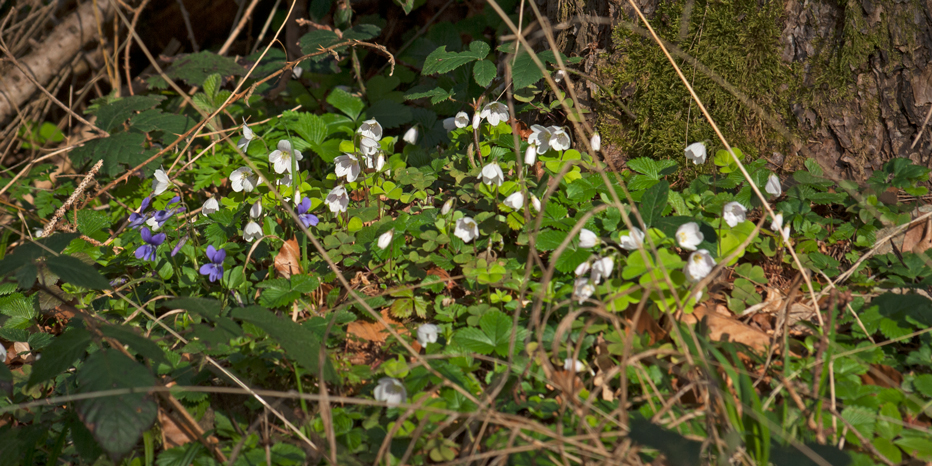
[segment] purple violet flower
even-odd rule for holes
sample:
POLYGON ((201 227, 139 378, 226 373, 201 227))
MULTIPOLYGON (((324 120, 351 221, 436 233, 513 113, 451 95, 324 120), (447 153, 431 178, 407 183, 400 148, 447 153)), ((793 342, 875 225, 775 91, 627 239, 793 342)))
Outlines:
POLYGON ((218 250, 211 245, 209 245, 206 250, 206 254, 211 263, 202 265, 198 272, 202 275, 208 276, 210 282, 214 282, 222 278, 223 272, 223 264, 226 254, 225 250, 221 248, 218 250))
POLYGON ((186 210, 184 207, 179 207, 172 209, 166 209, 160 210, 155 212, 153 216, 154 220, 158 223, 159 228, 161 228, 167 220, 171 218, 174 214, 182 212, 186 210))
POLYGON ((180 250, 184 245, 190 236, 186 234, 178 241, 178 243, 173 249, 170 255, 172 257, 174 257, 180 250))
POLYGON ((146 261, 155 261, 157 247, 163 243, 166 238, 165 232, 153 236, 148 227, 143 227, 141 230, 141 235, 143 240, 146 244, 139 247, 135 252, 136 258, 146 261))
POLYGON ((301 222, 306 228, 313 226, 318 226, 319 220, 316 215, 307 213, 311 205, 311 201, 308 197, 304 197, 300 204, 297 207, 296 211, 301 222))
POLYGON ((129 218, 128 227, 132 229, 137 228, 145 223, 149 215, 144 215, 151 202, 151 196, 143 199, 143 200, 137 214, 137 212, 132 213, 129 218))

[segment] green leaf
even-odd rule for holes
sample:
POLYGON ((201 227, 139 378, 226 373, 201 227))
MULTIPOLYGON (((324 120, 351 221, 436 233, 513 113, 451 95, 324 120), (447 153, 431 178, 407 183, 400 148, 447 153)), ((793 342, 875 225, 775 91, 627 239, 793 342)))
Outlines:
POLYGON ((336 88, 329 94, 326 100, 328 103, 348 116, 355 121, 364 107, 363 101, 358 97, 352 95, 342 89, 336 88))
POLYGON ((376 102, 367 109, 365 113, 367 119, 375 119, 386 129, 390 129, 398 127, 410 122, 412 118, 411 108, 388 99, 376 102))
POLYGON ((536 239, 536 246, 538 250, 547 251, 553 251, 564 241, 567 236, 567 232, 551 230, 542 230, 536 239))
POLYGON ((442 46, 433 51, 426 58, 422 70, 422 75, 440 74, 447 73, 473 61, 484 59, 489 54, 490 48, 488 44, 482 41, 474 41, 469 44, 469 50, 462 52, 446 52, 446 46, 442 46))
POLYGON ((111 325, 105 325, 100 328, 102 334, 107 337, 113 338, 129 347, 141 355, 156 363, 162 363, 166 365, 171 366, 169 362, 165 357, 164 353, 160 347, 152 341, 144 337, 139 335, 128 327, 111 325))
POLYGON ((89 209, 85 209, 77 212, 77 219, 78 229, 82 234, 90 236, 105 228, 109 227, 111 223, 107 214, 89 209))
MULTIPOLYGON (((315 375, 320 373, 319 358, 321 347, 320 341, 314 333, 289 319, 277 317, 273 312, 265 308, 257 306, 251 306, 243 308, 235 309, 231 312, 231 316, 257 326, 267 333, 279 343, 287 356, 293 359, 315 375)), ((339 378, 329 359, 325 357, 324 378, 336 382, 339 378)))
POLYGON ((31 372, 28 385, 33 386, 42 383, 55 377, 71 367, 76 359, 83 357, 85 351, 92 341, 89 332, 83 328, 74 328, 63 333, 54 339, 52 343, 42 352, 42 358, 36 361, 31 372))
POLYGON ((203 87, 205 94, 212 99, 217 95, 217 92, 221 85, 222 77, 218 74, 211 74, 204 80, 203 87))
POLYGON ((494 64, 489 60, 480 60, 475 63, 473 70, 473 75, 476 82, 483 88, 488 87, 489 85, 496 75, 497 70, 494 64))
POLYGON ((16 293, 11 295, 0 297, 0 314, 12 317, 19 317, 23 319, 30 320, 37 315, 30 298, 26 298, 22 293, 16 293))
POLYGON ((665 181, 661 181, 648 189, 643 194, 639 208, 641 216, 646 226, 649 227, 659 219, 660 219, 663 211, 667 206, 669 190, 669 184, 665 181))
POLYGON ((923 461, 932 461, 932 435, 918 430, 907 430, 902 433, 900 438, 894 441, 896 445, 903 449, 906 453, 923 461))
POLYGON ((306 112, 285 112, 284 117, 292 117, 296 119, 295 123, 288 127, 294 131, 313 146, 322 143, 328 135, 328 131, 327 126, 321 118, 314 114, 306 112))
POLYGON ((932 374, 919 374, 913 381, 913 387, 923 395, 928 398, 932 398, 932 374))
POLYGON ((362 23, 356 25, 349 29, 343 32, 343 40, 355 40, 366 41, 378 37, 381 33, 381 27, 370 23, 362 23))
POLYGON ((213 299, 194 297, 188 297, 184 298, 177 298, 165 303, 165 307, 172 309, 182 309, 211 319, 218 318, 223 306, 219 301, 213 299))
POLYGON ((147 96, 130 96, 113 100, 97 108, 94 113, 97 117, 96 125, 109 132, 116 128, 129 118, 139 111, 150 109, 158 105, 166 97, 157 95, 149 95, 147 96))
POLYGON ((429 86, 425 87, 419 86, 411 89, 405 96, 406 100, 414 100, 422 98, 431 97, 431 104, 436 104, 452 98, 454 93, 452 90, 448 91, 440 87, 436 87, 428 90, 422 90, 429 88, 429 86))
POLYGON ((60 255, 47 258, 46 263, 50 270, 61 278, 64 282, 91 289, 95 289, 102 290, 111 288, 108 281, 92 266, 85 263, 74 257, 65 255, 60 255))
MULTIPOLYGON (((233 58, 221 56, 209 51, 200 51, 186 56, 174 62, 171 67, 166 70, 166 75, 175 80, 180 79, 193 86, 202 86, 210 75, 217 74, 224 76, 245 76, 247 70, 238 64, 233 58)), ((157 74, 148 79, 149 84, 158 87, 168 86, 166 82, 157 74)))
POLYGON ((402 7, 402 8, 407 16, 412 10, 414 6, 415 0, 394 0, 395 3, 402 7))
POLYGON ((665 170, 677 166, 676 162, 672 160, 657 160, 643 157, 642 157, 627 161, 627 166, 633 170, 648 177, 653 180, 659 180, 665 170))
POLYGON ((172 135, 171 140, 184 133, 194 126, 196 123, 193 119, 185 115, 164 113, 160 110, 156 109, 147 110, 133 117, 130 121, 130 125, 135 129, 144 132, 160 131, 168 135, 172 135))
MULTIPOLYGON (((152 425, 156 417, 157 407, 151 396, 143 391, 91 398, 77 401, 76 408, 83 422, 92 432, 102 448, 115 460, 129 452, 136 444, 144 431, 152 425)), ((145 367, 114 350, 103 349, 90 355, 77 373, 78 393, 87 394, 116 389, 129 389, 150 387, 156 385, 156 381, 145 367)))
MULTIPOLYGON (((107 137, 89 141, 82 146, 73 150, 70 155, 74 164, 80 165, 90 161, 104 160, 102 172, 111 177, 115 176, 126 167, 135 167, 156 153, 153 149, 148 150, 144 149, 145 135, 140 133, 121 132, 107 137)), ((147 165, 143 176, 148 176, 158 167, 159 159, 157 159, 147 165)))

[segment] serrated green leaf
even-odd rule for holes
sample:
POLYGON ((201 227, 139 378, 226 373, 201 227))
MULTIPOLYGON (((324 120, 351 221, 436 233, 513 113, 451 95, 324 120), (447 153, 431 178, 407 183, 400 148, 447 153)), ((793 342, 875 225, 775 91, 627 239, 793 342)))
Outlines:
POLYGON ((661 181, 656 184, 644 192, 639 208, 641 216, 646 226, 649 227, 659 219, 661 218, 663 210, 667 207, 667 203, 669 191, 669 184, 665 181, 661 181))
POLYGON ((213 100, 216 96, 222 80, 220 74, 211 74, 204 80, 203 87, 205 94, 213 100))
POLYGON ((370 23, 360 23, 343 32, 343 40, 355 40, 366 41, 378 37, 381 33, 381 27, 370 23))
POLYGON ((156 363, 161 363, 170 365, 161 348, 154 342, 136 333, 131 329, 127 327, 111 325, 105 325, 100 328, 101 333, 107 337, 113 338, 129 347, 141 355, 156 363))
POLYGON ((312 146, 322 143, 328 135, 328 130, 327 126, 321 118, 314 114, 306 112, 285 112, 284 117, 295 118, 295 122, 288 127, 293 130, 312 146))
POLYGON ((78 229, 82 234, 90 236, 96 233, 102 229, 110 226, 109 216, 105 213, 87 209, 77 212, 77 219, 78 229))
POLYGON ((165 307, 172 309, 181 309, 212 319, 219 317, 222 307, 219 301, 213 299, 194 297, 187 297, 183 298, 177 298, 165 303, 165 307))
POLYGON ((48 346, 53 340, 53 336, 47 333, 37 332, 39 333, 34 333, 29 336, 28 341, 31 350, 41 350, 48 346))
POLYGON ((544 251, 553 251, 565 240, 568 232, 551 230, 542 230, 536 239, 536 249, 544 251))
POLYGON ((365 111, 366 119, 375 119, 386 129, 396 128, 410 122, 412 118, 411 108, 391 100, 381 100, 376 102, 365 111))
POLYGON ((446 52, 446 46, 442 46, 433 51, 426 58, 422 70, 422 75, 440 74, 447 73, 473 61, 484 59, 488 54, 490 50, 488 44, 482 41, 474 41, 469 44, 469 50, 461 52, 446 52))
MULTIPOLYGON (((92 432, 102 448, 109 453, 112 459, 121 457, 130 451, 136 444, 144 431, 156 421, 157 405, 149 394, 144 392, 133 392, 116 395, 90 398, 76 402, 76 408, 83 422, 92 432)), ((155 386, 157 382, 145 367, 114 350, 101 350, 90 355, 77 373, 78 393, 89 394, 108 390, 141 388, 155 386)))
POLYGON ((15 319, 9 319, 3 328, 0 328, 0 338, 2 338, 14 342, 28 342, 29 334, 24 328, 14 328, 9 322, 15 319))
POLYGON ((328 103, 355 121, 364 107, 363 101, 358 97, 352 95, 342 89, 336 88, 329 94, 326 100, 328 103))
MULTIPOLYGON (((165 72, 168 77, 185 81, 188 85, 201 86, 211 74, 218 74, 222 76, 245 76, 247 70, 238 64, 233 58, 221 56, 209 51, 200 51, 186 56, 174 62, 165 72)), ((160 76, 156 75, 148 79, 149 83, 157 87, 167 85, 160 76)))
POLYGON ((36 313, 31 302, 31 300, 20 293, 16 293, 11 295, 0 297, 0 314, 6 315, 12 317, 19 317, 27 320, 34 318, 36 313))
POLYGON ((71 367, 76 359, 83 357, 85 351, 92 341, 89 332, 83 328, 73 328, 55 338, 51 344, 43 350, 42 357, 33 366, 28 385, 32 386, 42 383, 55 377, 71 367))
POLYGON ((59 276, 64 282, 91 289, 95 289, 102 290, 111 288, 108 281, 92 266, 85 263, 74 257, 65 255, 60 255, 47 258, 46 264, 51 271, 59 276))
MULTIPOLYGON (((321 348, 320 341, 314 333, 289 319, 279 318, 270 310, 257 306, 249 306, 244 308, 234 309, 231 313, 231 317, 256 325, 277 341, 285 352, 286 356, 293 359, 314 374, 320 374, 319 361, 319 356, 321 348)), ((325 357, 324 378, 330 381, 335 381, 339 379, 329 359, 325 357)))
POLYGON ((893 442, 910 455, 924 461, 932 461, 932 435, 918 430, 907 430, 902 433, 901 437, 893 442))
MULTIPOLYGON (((145 142, 145 135, 140 133, 122 132, 107 137, 89 141, 82 146, 71 151, 70 156, 75 165, 82 165, 89 161, 104 160, 102 172, 111 177, 115 176, 126 167, 135 167, 156 153, 153 149, 146 150, 144 146, 145 142)), ((157 159, 146 165, 144 174, 148 177, 158 166, 161 160, 157 159)))
POLYGON ((473 70, 473 76, 476 82, 482 87, 488 87, 491 82, 495 77, 497 71, 495 65, 489 60, 480 60, 475 63, 473 70))
POLYGON ((590 258, 591 252, 587 249, 578 248, 580 249, 567 249, 557 258, 556 269, 564 273, 568 273, 574 270, 578 266, 590 258))
POLYGON ((928 398, 932 399, 932 374, 919 374, 913 381, 913 387, 923 395, 928 398))
POLYGON ((627 161, 627 166, 636 172, 646 176, 653 180, 659 180, 664 170, 670 168, 677 166, 676 162, 672 160, 657 160, 643 157, 642 157, 627 161))
POLYGON ((131 119, 129 124, 135 129, 144 132, 160 131, 170 136, 171 140, 184 133, 195 125, 196 123, 193 119, 187 116, 178 114, 167 114, 157 109, 153 109, 142 112, 131 119))
POLYGON ((111 131, 117 127, 129 118, 136 112, 149 109, 158 105, 166 97, 157 95, 148 95, 146 96, 130 96, 113 100, 108 103, 97 108, 94 113, 97 117, 96 123, 98 127, 111 131))
POLYGON ((431 104, 436 104, 452 98, 454 94, 452 90, 448 91, 440 87, 436 87, 428 90, 422 90, 430 88, 428 87, 416 87, 411 89, 405 96, 406 100, 414 100, 422 98, 431 97, 431 104))

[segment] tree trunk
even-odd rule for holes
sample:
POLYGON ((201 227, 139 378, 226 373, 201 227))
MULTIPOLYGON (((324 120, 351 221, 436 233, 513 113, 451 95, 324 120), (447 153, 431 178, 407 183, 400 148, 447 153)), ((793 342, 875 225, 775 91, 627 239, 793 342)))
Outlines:
MULTIPOLYGON (((667 45, 728 139, 749 154, 768 158, 774 165, 795 170, 806 157, 817 160, 829 175, 862 180, 892 157, 907 157, 926 166, 932 165, 932 128, 927 127, 912 147, 932 106, 932 0, 856 0, 789 2, 742 0, 726 3, 704 0, 635 0, 667 45)), ((582 71, 592 74, 615 95, 608 95, 591 85, 589 101, 595 103, 601 129, 622 159, 645 155, 683 159, 682 150, 688 142, 705 139, 719 144, 657 46, 649 37, 627 0, 560 0, 546 10, 552 24, 570 24, 557 35, 565 54, 586 56, 582 71), (584 21, 584 14, 611 18, 611 26, 584 21), (597 105, 615 100, 626 105, 631 117, 612 108, 613 104, 597 105)))

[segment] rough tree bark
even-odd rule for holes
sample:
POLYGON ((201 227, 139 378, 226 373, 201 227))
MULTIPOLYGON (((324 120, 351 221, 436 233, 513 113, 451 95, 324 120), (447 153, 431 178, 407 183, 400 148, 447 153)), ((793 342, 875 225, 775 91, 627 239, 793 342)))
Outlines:
MULTIPOLYGON (((69 62, 74 58, 75 54, 89 42, 96 39, 98 35, 98 24, 94 13, 95 3, 101 20, 106 22, 113 16, 110 0, 100 0, 96 2, 87 2, 55 28, 42 43, 36 46, 29 55, 19 59, 20 65, 29 72, 36 82, 44 86, 69 62)), ((17 67, 8 61, 0 66, 0 126, 2 126, 15 114, 17 109, 36 93, 38 87, 17 67)))
MULTIPOLYGON (((932 167, 932 128, 926 127, 916 145, 912 146, 932 105, 932 0, 829 0, 773 2, 769 0, 741 2, 733 21, 740 22, 764 9, 775 8, 772 52, 792 79, 782 85, 775 85, 767 100, 755 93, 750 99, 774 102, 767 110, 794 135, 789 138, 760 138, 759 153, 777 164, 794 164, 807 157, 817 160, 830 175, 862 180, 892 157, 904 157, 932 167)), ((564 53, 588 57, 581 70, 596 75, 608 88, 614 87, 637 116, 633 121, 600 116, 600 123, 622 132, 643 130, 644 104, 637 99, 655 76, 645 76, 629 94, 612 77, 598 71, 602 65, 610 66, 630 53, 632 47, 657 45, 619 40, 615 30, 622 23, 641 26, 627 0, 560 0, 549 3, 545 10, 551 23, 568 25, 556 35, 564 53), (609 26, 585 21, 586 14, 612 19, 609 26)), ((711 10, 735 7, 703 0, 635 0, 652 24, 673 24, 667 31, 675 30, 676 22, 682 22, 679 37, 670 32, 663 38, 688 50, 710 26, 695 27, 711 10)), ((599 92, 595 86, 589 86, 590 93, 599 92)))

